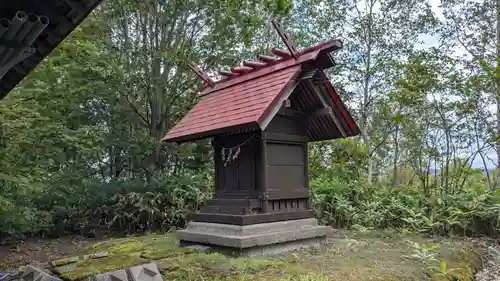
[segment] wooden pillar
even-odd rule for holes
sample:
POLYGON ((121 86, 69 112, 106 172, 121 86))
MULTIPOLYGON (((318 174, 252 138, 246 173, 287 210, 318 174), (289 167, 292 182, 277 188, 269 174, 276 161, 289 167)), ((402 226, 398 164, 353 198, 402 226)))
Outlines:
POLYGON ((267 162, 266 149, 267 151, 266 139, 263 133, 261 133, 260 136, 260 143, 259 141, 260 147, 260 177, 259 182, 260 192, 262 196, 262 212, 267 214, 268 210, 268 202, 267 195, 268 191, 267 182, 267 162))
POLYGON ((214 198, 217 198, 223 190, 221 188, 221 179, 220 177, 221 173, 220 169, 221 157, 221 148, 216 139, 217 138, 213 138, 212 140, 212 144, 214 151, 214 167, 215 177, 214 184, 215 182, 214 194, 214 198))
MULTIPOLYGON (((303 145, 304 153, 304 188, 306 188, 310 193, 309 178, 309 170, 308 151, 308 144, 306 141, 303 145)), ((311 198, 308 198, 306 204, 306 208, 311 208, 311 198)))

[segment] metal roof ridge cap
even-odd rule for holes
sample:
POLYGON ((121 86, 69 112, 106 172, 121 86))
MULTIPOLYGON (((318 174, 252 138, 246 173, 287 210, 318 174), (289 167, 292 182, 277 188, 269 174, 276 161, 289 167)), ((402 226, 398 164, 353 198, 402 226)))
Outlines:
POLYGON ((238 77, 231 81, 231 80, 226 81, 227 84, 218 84, 222 86, 219 88, 214 88, 205 93, 200 93, 199 95, 200 97, 205 96, 224 89, 230 87, 249 81, 268 75, 272 74, 278 71, 281 71, 290 67, 296 66, 296 65, 301 63, 296 60, 293 64, 282 66, 270 71, 268 70, 274 66, 277 66, 281 64, 290 63, 288 62, 292 61, 287 59, 276 64, 274 64, 264 68, 262 68, 254 72, 250 72, 244 76, 238 77), (247 75, 246 79, 241 79, 241 81, 236 81, 237 78, 245 77, 247 75))
POLYGON ((343 48, 343 44, 342 40, 338 39, 330 39, 332 40, 323 41, 325 42, 319 44, 305 49, 299 52, 298 55, 304 55, 311 52, 318 51, 322 51, 322 50, 334 47, 339 47, 337 48, 341 49, 343 48), (332 45, 335 43, 339 43, 339 45, 335 44, 336 45, 332 45))
POLYGON ((225 85, 221 84, 218 85, 223 85, 219 88, 213 88, 207 92, 198 94, 199 97, 203 97, 224 89, 230 87, 249 81, 256 79, 263 76, 272 74, 278 71, 282 71, 283 70, 294 66, 299 65, 308 61, 316 59, 318 54, 320 53, 321 49, 316 49, 318 50, 313 50, 300 56, 299 59, 288 59, 278 63, 260 69, 254 72, 250 72, 244 76, 238 77, 230 83, 232 80, 226 81, 229 82, 225 85), (236 79, 247 76, 247 79, 243 79, 240 81, 236 81, 236 79), (271 67, 277 67, 273 70, 269 71, 271 67), (280 64, 283 64, 283 66, 279 67, 280 64), (285 64, 290 63, 290 66, 285 64))
MULTIPOLYGON (((331 39, 319 44, 305 49, 296 54, 300 57, 297 59, 295 59, 291 56, 274 64, 272 64, 266 67, 263 67, 255 71, 252 71, 242 76, 237 77, 226 81, 217 81, 215 87, 216 88, 209 88, 205 86, 201 88, 201 93, 198 94, 198 96, 205 96, 209 94, 233 85, 234 85, 259 77, 259 76, 247 79, 243 79, 238 82, 233 82, 237 79, 263 70, 274 66, 294 60, 296 62, 300 60, 305 56, 312 53, 316 53, 316 57, 322 50, 334 47, 343 48, 343 42, 339 39, 331 39), (219 89, 216 87, 222 85, 219 89), (204 94, 203 91, 207 91, 204 94), (219 84, 219 82, 223 82, 219 84)), ((280 68, 270 72, 269 74, 273 73, 278 70, 289 68, 287 67, 280 68)), ((302 63, 316 58, 312 58, 299 62, 302 63)))

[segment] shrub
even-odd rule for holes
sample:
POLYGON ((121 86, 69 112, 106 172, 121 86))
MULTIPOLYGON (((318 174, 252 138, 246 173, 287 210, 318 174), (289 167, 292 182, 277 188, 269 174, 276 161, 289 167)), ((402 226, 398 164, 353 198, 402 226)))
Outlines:
POLYGON ((456 234, 465 235, 482 235, 497 236, 500 225, 500 190, 478 189, 468 186, 458 193, 450 194, 437 192, 429 196, 425 195, 422 189, 418 187, 401 187, 397 188, 387 185, 374 185, 370 186, 361 182, 345 182, 318 178, 311 182, 313 203, 319 218, 322 222, 339 228, 350 227, 356 225, 375 228, 396 228, 442 235, 456 234))
POLYGON ((69 232, 75 232, 87 227, 104 226, 114 230, 132 233, 150 231, 165 231, 184 226, 186 215, 195 210, 211 196, 212 179, 204 172, 194 175, 188 175, 181 177, 171 177, 159 176, 155 178, 148 184, 138 180, 104 183, 96 181, 85 181, 80 185, 65 185, 45 186, 32 195, 21 197, 16 193, 5 193, 0 198, 0 240, 21 238, 27 235, 59 236, 69 232))

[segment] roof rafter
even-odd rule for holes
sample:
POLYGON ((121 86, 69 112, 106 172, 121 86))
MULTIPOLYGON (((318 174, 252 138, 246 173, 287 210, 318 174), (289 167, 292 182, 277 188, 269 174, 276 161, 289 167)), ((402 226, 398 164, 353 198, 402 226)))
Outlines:
POLYGON ((253 61, 244 61, 243 64, 245 66, 255 68, 253 69, 263 67, 267 65, 266 63, 253 61))
POLYGON ((198 66, 193 63, 190 63, 188 66, 195 74, 211 88, 215 86, 215 82, 209 77, 207 73, 201 70, 198 66))
POLYGON ((311 119, 312 119, 323 116, 328 116, 332 114, 333 114, 333 110, 331 106, 325 106, 309 113, 308 114, 308 118, 311 119))
POLYGON ((276 55, 283 58, 286 58, 291 56, 291 53, 290 52, 275 48, 271 50, 271 52, 276 55))
POLYGON ((332 110, 328 110, 328 108, 332 109, 331 108, 327 102, 315 86, 311 80, 312 79, 308 79, 304 81, 309 88, 314 92, 315 96, 319 99, 321 103, 323 108, 327 108, 320 112, 324 115, 326 114, 331 117, 340 133, 341 133, 342 137, 345 137, 349 135, 346 132, 339 119, 332 110))
POLYGON ((237 73, 239 74, 251 71, 253 70, 253 68, 245 66, 242 66, 238 67, 231 68, 233 69, 231 70, 233 73, 237 73))
POLYGON ((264 55, 258 55, 258 59, 266 63, 271 63, 276 62, 280 60, 280 58, 264 55))

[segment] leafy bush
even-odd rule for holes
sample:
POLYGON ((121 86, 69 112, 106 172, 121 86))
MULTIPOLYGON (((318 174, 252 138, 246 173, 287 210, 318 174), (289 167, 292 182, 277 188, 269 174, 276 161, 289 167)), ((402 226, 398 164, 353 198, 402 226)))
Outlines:
POLYGON ((165 231, 184 226, 186 215, 194 211, 211 196, 211 183, 207 181, 206 177, 198 175, 173 181, 166 178, 160 179, 159 185, 150 189, 145 192, 131 192, 113 195, 109 200, 97 208, 94 213, 100 217, 100 222, 105 224, 112 228, 119 229, 125 229, 131 233, 147 231, 165 231))
MULTIPOLYGON (((394 187, 389 181, 383 179, 377 184, 369 185, 363 176, 349 180, 340 175, 345 174, 345 165, 339 169, 332 165, 330 170, 312 179, 311 184, 313 202, 317 215, 321 222, 339 228, 363 226, 373 228, 397 228, 403 231, 416 231, 442 235, 456 234, 465 235, 481 235, 498 236, 500 224, 500 190, 486 188, 485 176, 471 171, 466 173, 465 184, 460 188, 451 189, 444 186, 438 185, 429 190, 424 189, 419 185, 409 185, 394 187)), ((447 182, 441 179, 431 176, 431 182, 447 182)), ((456 176, 451 172, 450 177, 456 176)))
POLYGON ((427 188, 413 178, 418 178, 414 170, 402 167, 398 183, 394 184, 391 174, 387 174, 375 184, 369 185, 366 179, 367 161, 368 157, 362 144, 352 139, 315 143, 311 145, 310 159, 312 199, 316 213, 321 222, 338 228, 355 227, 384 228, 396 228, 402 231, 416 231, 444 235, 453 234, 498 236, 500 224, 500 190, 488 188, 486 176, 481 172, 464 165, 458 165, 449 168, 448 181, 443 175, 429 176, 428 182, 435 183, 427 188))
POLYGON ((0 196, 0 239, 16 239, 26 235, 39 235, 58 236, 70 232, 75 232, 87 227, 104 226, 116 230, 131 233, 150 231, 165 231, 175 228, 184 226, 186 215, 195 210, 211 196, 211 178, 205 173, 200 173, 196 175, 175 178, 157 177, 149 185, 141 181, 115 182, 105 184, 96 182, 85 182, 78 186, 58 185, 43 188, 36 196, 30 197, 24 202, 12 194, 7 197, 0 196))

